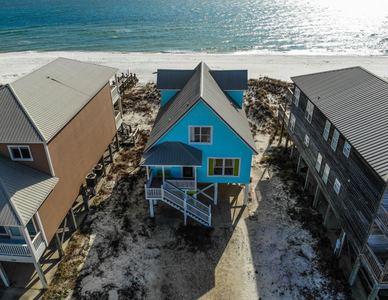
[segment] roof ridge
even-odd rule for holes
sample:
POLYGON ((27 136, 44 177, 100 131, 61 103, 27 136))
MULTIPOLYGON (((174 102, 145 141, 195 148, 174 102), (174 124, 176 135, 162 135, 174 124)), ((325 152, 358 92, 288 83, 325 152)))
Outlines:
POLYGON ((19 212, 11 200, 11 198, 8 190, 1 176, 0 177, 0 189, 1 187, 8 200, 14 212, 17 217, 20 224, 23 224, 21 217, 19 212))
POLYGON ((28 119, 30 123, 34 126, 34 128, 37 132, 42 141, 46 142, 46 140, 38 126, 35 121, 30 114, 26 108, 21 101, 18 95, 10 83, 6 85, 9 86, 10 90, 21 109, 28 119))
MULTIPOLYGON (((187 145, 179 141, 177 141, 178 145, 189 155, 192 159, 198 163, 202 163, 200 162, 198 162, 196 158, 189 152, 187 150, 183 145, 188 146, 190 145, 187 145)), ((197 148, 191 147, 195 149, 197 148)))
POLYGON ((199 82, 200 86, 200 98, 203 98, 203 94, 204 78, 204 63, 205 62, 201 61, 200 66, 200 84, 199 82))

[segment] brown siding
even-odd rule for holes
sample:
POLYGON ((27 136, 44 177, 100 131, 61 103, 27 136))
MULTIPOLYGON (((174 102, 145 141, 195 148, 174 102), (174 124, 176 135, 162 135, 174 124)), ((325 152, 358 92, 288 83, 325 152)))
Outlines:
POLYGON ((17 161, 27 166, 43 172, 51 175, 49 166, 45 151, 44 146, 43 144, 29 144, 13 143, 11 144, 0 144, 0 155, 1 155, 10 159, 11 159, 8 148, 8 145, 15 145, 19 146, 23 145, 27 145, 31 148, 30 149, 33 159, 33 161, 17 161))
POLYGON ((84 181, 87 173, 91 172, 93 166, 97 163, 115 134, 116 130, 109 84, 108 84, 49 142, 48 146, 55 174, 55 176, 59 178, 59 182, 39 210, 40 217, 48 239, 50 241, 57 229, 80 192, 80 188, 84 181))

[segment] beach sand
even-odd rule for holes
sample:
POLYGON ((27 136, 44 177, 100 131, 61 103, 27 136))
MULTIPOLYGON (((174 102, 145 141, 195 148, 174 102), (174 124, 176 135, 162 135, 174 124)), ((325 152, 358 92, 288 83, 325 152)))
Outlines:
POLYGON ((17 52, 0 54, 0 84, 9 83, 43 65, 59 57, 62 57, 119 68, 119 72, 125 72, 129 71, 136 74, 142 84, 152 81, 156 81, 156 69, 192 69, 201 61, 205 61, 211 69, 248 69, 250 79, 265 76, 291 82, 290 77, 300 75, 355 66, 361 66, 382 77, 388 78, 388 57, 368 56, 342 56, 284 55, 232 54, 207 54, 201 53, 183 54, 161 53, 130 53, 108 52, 17 52))

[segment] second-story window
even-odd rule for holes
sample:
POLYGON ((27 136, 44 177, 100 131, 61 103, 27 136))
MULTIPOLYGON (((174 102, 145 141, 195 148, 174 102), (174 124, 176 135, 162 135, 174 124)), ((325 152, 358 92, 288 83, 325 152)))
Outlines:
POLYGON ((322 177, 323 181, 326 183, 327 183, 330 171, 330 168, 326 162, 324 170, 322 177))
POLYGON ((350 144, 346 141, 345 142, 345 146, 344 144, 343 152, 346 157, 349 157, 350 152, 351 148, 350 144))
POLYGON ((341 188, 341 184, 337 178, 336 179, 333 187, 336 193, 339 194, 340 188, 341 188))
POLYGON ((308 101, 305 113, 305 117, 308 121, 310 124, 312 119, 314 106, 311 101, 308 101))
POLYGON ((322 160, 322 156, 319 152, 317 158, 317 159, 315 167, 319 174, 321 168, 322 160))
POLYGON ((333 139, 332 137, 331 147, 333 150, 334 151, 335 151, 338 143, 339 137, 339 132, 336 130, 334 130, 333 139))
POLYGON ((324 131, 323 136, 325 140, 326 142, 327 140, 329 135, 331 124, 327 119, 326 121, 324 131))
POLYGON ((207 144, 211 144, 212 142, 212 127, 210 126, 191 126, 189 127, 190 135, 190 144, 196 143, 207 144))
POLYGON ((12 160, 19 161, 31 161, 33 160, 29 146, 8 146, 10 154, 12 160))
POLYGON ((294 99, 294 103, 297 108, 299 104, 300 90, 298 87, 295 87, 294 96, 295 96, 294 99))
POLYGON ((294 132, 295 124, 296 119, 295 118, 293 114, 291 113, 290 117, 289 126, 291 132, 294 132))
POLYGON ((308 135, 306 134, 305 133, 304 143, 306 146, 307 148, 309 145, 310 139, 308 135))

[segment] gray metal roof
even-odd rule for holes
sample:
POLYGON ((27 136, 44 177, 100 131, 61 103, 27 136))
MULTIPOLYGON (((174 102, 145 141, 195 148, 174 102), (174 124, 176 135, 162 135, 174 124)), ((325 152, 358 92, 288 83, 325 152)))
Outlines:
MULTIPOLYGON (((117 72, 117 69, 62 58, 58 58, 52 62, 11 83, 10 86, 14 92, 20 104, 31 119, 36 129, 43 136, 44 140, 48 141, 72 119, 108 82, 111 77, 117 72)), ((20 127, 20 130, 26 130, 27 126, 25 128, 20 127)))
POLYGON ((26 225, 35 213, 51 192, 57 183, 59 179, 0 156, 0 225, 26 225))
POLYGON ((202 166, 202 151, 183 143, 176 141, 167 141, 153 147, 151 150, 144 154, 141 161, 140 165, 151 166, 202 166))
POLYGON ((221 89, 225 91, 228 90, 247 90, 248 88, 248 84, 247 77, 248 79, 248 74, 247 70, 214 70, 210 71, 210 73, 213 77, 221 89))
POLYGON ((159 89, 174 90, 181 90, 185 85, 194 73, 194 70, 177 70, 163 69, 159 69, 157 72, 157 88, 159 89))
POLYGON ((9 85, 0 88, 0 142, 4 143, 9 142, 42 142, 43 140, 36 129, 34 125, 28 117, 16 98, 11 89, 9 85))
POLYGON ((210 69, 205 63, 201 62, 195 69, 193 75, 182 89, 160 109, 157 116, 152 130, 145 149, 145 153, 167 132, 194 106, 201 100, 227 125, 251 148, 253 152, 257 154, 255 145, 244 110, 237 105, 227 94, 222 91, 215 80, 210 73, 210 69))
POLYGON ((293 77, 291 78, 295 83, 314 104, 318 109, 322 111, 329 120, 380 176, 387 181, 388 167, 388 116, 385 110, 388 102, 388 82, 361 67, 353 67, 344 69, 293 77))

